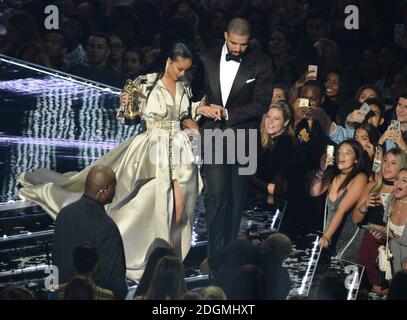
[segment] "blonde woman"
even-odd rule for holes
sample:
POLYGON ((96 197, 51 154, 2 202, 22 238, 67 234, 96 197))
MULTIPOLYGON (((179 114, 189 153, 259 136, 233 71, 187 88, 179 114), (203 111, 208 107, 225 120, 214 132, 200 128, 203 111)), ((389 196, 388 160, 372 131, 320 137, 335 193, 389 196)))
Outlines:
POLYGON ((261 192, 268 195, 272 195, 287 196, 288 188, 288 184, 292 167, 290 160, 295 153, 295 135, 293 125, 293 111, 290 105, 283 101, 278 101, 271 104, 268 110, 263 116, 260 126, 261 148, 256 174, 252 178, 252 184, 261 192))
POLYGON ((393 273, 397 273, 398 271, 402 270, 407 260, 407 227, 406 229, 407 221, 407 167, 403 167, 400 171, 394 182, 394 189, 395 187, 394 195, 390 200, 388 212, 390 213, 389 227, 391 240, 390 241, 390 250, 393 255, 392 265, 393 273))
POLYGON ((394 182, 399 173, 400 169, 407 166, 407 159, 406 154, 397 149, 391 149, 384 155, 380 173, 377 177, 377 181, 371 181, 368 185, 364 193, 353 211, 353 222, 357 224, 363 224, 369 228, 371 232, 364 232, 357 260, 357 263, 365 266, 369 283, 373 292, 379 293, 383 290, 380 285, 376 264, 376 260, 378 255, 378 248, 384 241, 383 236, 379 236, 381 231, 384 231, 385 222, 384 209, 386 205, 386 200, 394 191, 394 182), (374 234, 379 237, 375 238, 374 234), (374 231, 376 229, 379 231, 374 231))

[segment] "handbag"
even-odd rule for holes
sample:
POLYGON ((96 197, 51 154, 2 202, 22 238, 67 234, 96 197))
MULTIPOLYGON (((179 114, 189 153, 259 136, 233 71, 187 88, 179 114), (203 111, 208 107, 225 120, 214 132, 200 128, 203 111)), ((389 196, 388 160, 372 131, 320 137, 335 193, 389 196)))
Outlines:
POLYGON ((385 273, 385 280, 391 280, 392 278, 392 269, 391 260, 393 257, 392 253, 390 252, 389 245, 389 237, 390 229, 389 227, 390 215, 388 215, 386 231, 386 245, 381 245, 378 249, 378 257, 377 259, 379 270, 385 273))

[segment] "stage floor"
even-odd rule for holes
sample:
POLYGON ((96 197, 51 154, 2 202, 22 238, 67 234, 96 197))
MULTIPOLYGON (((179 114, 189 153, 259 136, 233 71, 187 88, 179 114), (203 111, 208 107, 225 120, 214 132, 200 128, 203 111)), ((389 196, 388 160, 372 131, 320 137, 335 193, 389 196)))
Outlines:
MULTIPOLYGON (((119 90, 79 79, 31 65, 24 65, 0 55, 0 237, 0 284, 13 283, 24 283, 36 290, 42 290, 46 265, 51 264, 53 221, 39 206, 19 200, 17 195, 18 189, 16 178, 19 173, 45 167, 60 172, 81 170, 103 155, 125 139, 136 135, 138 127, 121 125, 115 118, 119 101, 118 96, 119 90)), ((290 272, 293 283, 291 294, 307 294, 316 279, 315 272, 320 256, 320 250, 317 244, 319 233, 309 233, 294 239, 295 245, 292 255, 285 263, 290 272)), ((191 287, 208 281, 208 275, 199 275, 199 263, 206 255, 206 230, 203 194, 198 199, 194 229, 192 248, 185 262, 188 280, 191 287)), ((279 228, 286 203, 279 199, 273 206, 264 206, 255 202, 249 203, 242 224, 242 230, 248 231, 254 239, 258 239, 261 233, 279 228)), ((334 263, 328 267, 344 273, 344 262, 334 263)), ((358 293, 354 286, 350 291, 350 299, 358 293)))

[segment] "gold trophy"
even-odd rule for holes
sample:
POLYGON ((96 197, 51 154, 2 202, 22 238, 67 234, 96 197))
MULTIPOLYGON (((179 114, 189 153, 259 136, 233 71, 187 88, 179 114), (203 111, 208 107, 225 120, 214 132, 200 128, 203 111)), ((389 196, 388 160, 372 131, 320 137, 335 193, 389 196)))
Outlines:
POLYGON ((128 93, 133 99, 125 104, 121 105, 120 109, 116 117, 120 121, 125 124, 138 124, 141 119, 141 115, 140 108, 142 103, 143 103, 142 99, 146 99, 145 95, 141 93, 141 82, 139 78, 135 80, 127 80, 124 87, 122 92, 128 93))

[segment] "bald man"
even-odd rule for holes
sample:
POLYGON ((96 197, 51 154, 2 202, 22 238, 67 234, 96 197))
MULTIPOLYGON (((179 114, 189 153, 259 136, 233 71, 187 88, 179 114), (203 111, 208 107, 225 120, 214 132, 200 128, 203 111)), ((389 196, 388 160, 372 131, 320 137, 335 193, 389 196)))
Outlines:
MULTIPOLYGON (((227 143, 235 143, 235 151, 245 145, 245 156, 249 153, 249 143, 256 149, 254 145, 258 141, 249 141, 249 129, 258 129, 261 117, 266 111, 271 99, 273 80, 271 62, 268 57, 249 48, 250 32, 250 25, 245 19, 235 18, 229 22, 227 29, 224 34, 225 42, 222 46, 211 48, 201 54, 200 59, 202 68, 197 77, 196 89, 200 88, 207 98, 207 103, 223 109, 222 121, 202 117, 199 124, 204 140, 204 159, 203 170, 207 185, 206 209, 208 236, 208 253, 209 259, 237 238, 241 219, 241 215, 246 198, 248 185, 248 176, 243 174, 239 169, 240 165, 247 167, 247 164, 239 164, 235 154, 227 154, 232 157, 227 160, 224 155, 222 164, 210 164, 205 161, 209 158, 216 159, 214 153, 221 151, 225 155, 231 149, 227 148, 227 143), (215 140, 210 143, 204 139, 210 131, 215 132, 214 129, 219 129, 223 132, 228 129, 235 131, 235 138, 237 137, 236 130, 241 129, 240 133, 245 133, 243 141, 224 139, 215 140), (208 153, 212 155, 208 157, 208 153)), ((250 161, 257 161, 256 151, 253 158, 249 154, 250 161)))
POLYGON ((114 172, 108 167, 100 165, 94 165, 88 173, 85 184, 85 192, 79 200, 68 205, 61 209, 56 219, 55 224, 53 255, 53 264, 58 267, 59 275, 59 283, 67 283, 75 272, 73 262, 73 251, 76 247, 87 243, 96 248, 99 256, 99 265, 92 279, 97 286, 111 290, 117 299, 124 299, 128 291, 125 279, 126 268, 124 251, 122 239, 118 228, 114 222, 106 213, 104 205, 111 203, 115 194, 116 180, 114 172))

